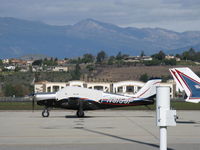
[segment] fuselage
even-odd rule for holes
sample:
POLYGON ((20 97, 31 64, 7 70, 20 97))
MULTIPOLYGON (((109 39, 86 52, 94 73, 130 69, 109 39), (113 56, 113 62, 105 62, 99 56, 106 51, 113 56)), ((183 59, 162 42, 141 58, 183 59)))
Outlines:
POLYGON ((141 98, 137 98, 129 96, 119 95, 115 94, 107 93, 102 92, 102 97, 98 99, 93 99, 81 97, 66 97, 62 99, 57 99, 56 94, 57 93, 39 93, 35 95, 36 100, 38 105, 42 105, 48 107, 55 107, 60 108, 77 110, 79 106, 80 101, 84 102, 83 103, 83 110, 89 110, 104 109, 116 107, 130 106, 145 105, 149 105, 154 103, 154 101, 152 97, 147 100, 148 99, 141 98))
POLYGON ((84 110, 90 110, 103 109, 116 107, 129 106, 145 105, 149 105, 154 103, 154 99, 153 98, 156 94, 156 86, 162 81, 159 79, 152 79, 147 82, 138 92, 133 95, 121 95, 110 93, 103 92, 103 91, 85 88, 72 86, 67 86, 55 93, 39 93, 35 94, 34 99, 35 100, 36 100, 38 105, 43 105, 45 108, 42 113, 43 118, 44 117, 48 117, 49 113, 48 108, 51 107, 56 107, 60 108, 77 110, 76 116, 80 117, 84 117, 84 110))

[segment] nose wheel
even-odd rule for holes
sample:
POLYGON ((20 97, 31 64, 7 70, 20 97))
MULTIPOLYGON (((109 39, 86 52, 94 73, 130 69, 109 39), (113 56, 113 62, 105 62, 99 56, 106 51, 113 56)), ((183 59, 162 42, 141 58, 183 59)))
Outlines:
POLYGON ((42 116, 45 117, 49 117, 49 111, 46 107, 42 112, 42 116))

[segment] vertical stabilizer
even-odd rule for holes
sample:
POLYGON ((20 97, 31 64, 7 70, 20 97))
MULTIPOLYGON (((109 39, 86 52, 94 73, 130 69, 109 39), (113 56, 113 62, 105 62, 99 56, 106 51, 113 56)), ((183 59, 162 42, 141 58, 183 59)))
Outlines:
POLYGON ((191 102, 197 103, 200 102, 200 79, 190 68, 184 67, 186 68, 174 68, 170 69, 169 68, 170 72, 175 80, 175 82, 181 86, 184 90, 187 96, 187 97, 186 101, 191 102))
POLYGON ((149 80, 137 93, 133 96, 135 97, 142 98, 146 98, 154 96, 156 93, 156 86, 160 86, 159 85, 161 81, 161 79, 151 79, 153 80, 149 80))

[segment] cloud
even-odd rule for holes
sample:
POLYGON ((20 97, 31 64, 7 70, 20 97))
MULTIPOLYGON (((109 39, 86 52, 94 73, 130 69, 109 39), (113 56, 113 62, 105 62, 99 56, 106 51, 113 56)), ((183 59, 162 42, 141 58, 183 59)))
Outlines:
POLYGON ((179 31, 190 30, 194 30, 198 29, 200 17, 199 18, 200 10, 200 0, 135 0, 72 0, 11 0, 0 0, 0 13, 1 17, 15 17, 25 19, 42 21, 51 24, 55 24, 60 25, 73 24, 81 20, 88 18, 93 18, 102 21, 112 23, 123 26, 128 26, 130 25, 140 27, 167 27, 174 30, 179 31), (184 25, 180 28, 181 24, 187 24, 190 26, 184 26, 184 25), (176 24, 180 24, 179 28, 176 24))

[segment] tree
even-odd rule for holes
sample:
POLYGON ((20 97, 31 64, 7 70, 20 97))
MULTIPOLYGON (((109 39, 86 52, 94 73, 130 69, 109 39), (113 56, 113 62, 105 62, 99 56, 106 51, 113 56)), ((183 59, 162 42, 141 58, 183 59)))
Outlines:
POLYGON ((176 65, 177 61, 176 63, 176 59, 169 59, 171 60, 165 59, 164 61, 165 65, 169 65, 173 66, 176 65))
POLYGON ((34 66, 41 66, 43 61, 40 59, 41 60, 36 60, 31 64, 34 66))
POLYGON ((82 60, 83 63, 93 63, 94 59, 94 56, 91 54, 84 54, 82 60))
POLYGON ((4 90, 4 95, 7 96, 11 96, 15 95, 15 91, 14 87, 10 84, 6 84, 5 86, 4 84, 3 92, 4 90))
POLYGON ((53 59, 54 58, 48 59, 45 58, 43 61, 43 65, 50 66, 55 66, 59 63, 57 63, 58 59, 57 58, 53 59))
POLYGON ((81 69, 78 63, 77 65, 76 63, 75 70, 71 72, 72 80, 79 80, 81 76, 81 69))
POLYGON ((156 66, 161 64, 161 61, 157 59, 154 59, 150 61, 144 61, 144 64, 147 66, 156 66))
POLYGON ((116 59, 118 60, 122 60, 123 56, 122 56, 121 52, 118 52, 117 56, 116 54, 116 59))
POLYGON ((21 97, 26 95, 31 92, 29 90, 28 88, 23 86, 24 85, 18 84, 15 85, 11 84, 8 84, 4 85, 4 95, 7 96, 14 96, 21 97))
POLYGON ((151 56, 155 59, 161 60, 164 60, 166 55, 165 54, 163 51, 158 51, 160 52, 151 56))
POLYGON ((95 66, 91 64, 89 65, 88 65, 85 67, 89 70, 88 71, 92 72, 91 71, 95 70, 95 66))
POLYGON ((145 55, 144 51, 142 51, 140 55, 140 57, 144 57, 145 55))
POLYGON ((0 66, 3 66, 3 63, 1 59, 0 60, 0 66))
POLYGON ((104 61, 106 57, 106 53, 104 51, 100 51, 97 55, 96 60, 96 62, 100 64, 104 61))
POLYGON ((146 74, 142 74, 139 79, 140 81, 147 82, 149 79, 148 75, 145 73, 146 74))
POLYGON ((193 48, 190 48, 189 50, 182 53, 182 59, 186 60, 190 60, 194 61, 197 60, 198 56, 198 52, 197 54, 193 48))
POLYGON ((115 61, 115 57, 114 56, 110 56, 108 60, 108 65, 113 65, 115 61))
POLYGON ((15 71, 16 72, 20 71, 20 67, 16 66, 15 71))

